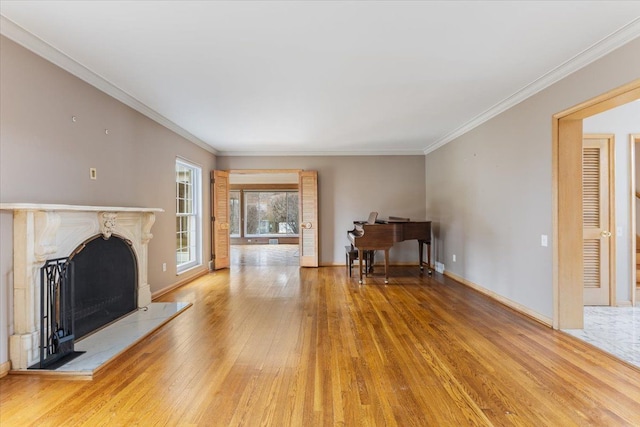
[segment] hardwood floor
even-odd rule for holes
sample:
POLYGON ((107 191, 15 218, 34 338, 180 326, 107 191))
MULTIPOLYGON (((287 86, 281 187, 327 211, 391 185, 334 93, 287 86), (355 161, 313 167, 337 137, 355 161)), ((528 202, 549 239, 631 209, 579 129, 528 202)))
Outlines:
POLYGON ((640 372, 561 332, 554 331, 516 313, 447 278, 419 276, 416 268, 392 267, 389 286, 383 284, 383 276, 374 276, 364 286, 346 278, 344 266, 319 268, 233 266, 232 270, 212 273, 161 297, 160 301, 191 301, 194 305, 95 376, 94 381, 73 381, 10 375, 0 380, 0 426, 180 425, 185 426, 305 426, 332 425, 357 426, 439 426, 496 425, 553 426, 589 425, 604 426, 640 425, 640 372))

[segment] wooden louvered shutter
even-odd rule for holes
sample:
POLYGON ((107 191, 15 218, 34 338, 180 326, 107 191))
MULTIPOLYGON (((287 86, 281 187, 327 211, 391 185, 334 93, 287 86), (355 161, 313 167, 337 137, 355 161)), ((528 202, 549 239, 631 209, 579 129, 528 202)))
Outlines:
POLYGON ((593 138, 585 137, 583 144, 583 252, 584 274, 584 305, 609 305, 610 272, 609 263, 610 246, 609 217, 609 167, 608 140, 603 138, 593 138))
POLYGON ((299 174, 299 204, 300 226, 300 266, 307 267, 318 267, 318 202, 317 191, 318 182, 317 171, 301 171, 299 174))
POLYGON ((228 268, 230 265, 230 248, 229 225, 229 173, 225 171, 212 171, 212 214, 213 218, 212 225, 212 249, 213 253, 214 269, 228 268))

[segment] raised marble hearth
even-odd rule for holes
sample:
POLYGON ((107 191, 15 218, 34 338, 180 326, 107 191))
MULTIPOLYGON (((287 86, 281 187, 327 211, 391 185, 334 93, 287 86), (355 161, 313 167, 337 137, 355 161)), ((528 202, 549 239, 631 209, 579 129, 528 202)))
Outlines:
POLYGON ((147 278, 147 247, 149 240, 153 237, 150 231, 155 219, 155 214, 163 209, 149 208, 62 205, 13 203, 1 203, 0 210, 13 210, 13 318, 9 320, 13 327, 13 332, 9 341, 9 355, 13 370, 25 370, 39 361, 40 309, 40 278, 39 271, 47 259, 67 257, 84 242, 99 235, 106 239, 115 235, 129 242, 135 255, 137 271, 137 307, 147 307, 151 302, 151 293, 147 278))
POLYGON ((49 374, 77 376, 90 378, 117 356, 136 344, 192 305, 191 303, 181 302, 161 302, 152 303, 143 309, 139 309, 76 343, 75 350, 84 353, 64 365, 45 373, 39 372, 36 374, 49 374))

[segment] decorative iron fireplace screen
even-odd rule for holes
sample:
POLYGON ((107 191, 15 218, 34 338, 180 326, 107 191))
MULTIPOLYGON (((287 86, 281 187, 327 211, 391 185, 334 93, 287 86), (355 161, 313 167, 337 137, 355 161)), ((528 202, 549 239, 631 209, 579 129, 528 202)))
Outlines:
POLYGON ((74 298, 74 272, 73 263, 67 258, 57 258, 59 259, 48 260, 41 269, 41 293, 40 297, 41 307, 40 343, 40 361, 38 366, 32 367, 43 369, 51 366, 60 360, 74 353, 74 336, 73 332, 74 318, 73 302, 74 298))

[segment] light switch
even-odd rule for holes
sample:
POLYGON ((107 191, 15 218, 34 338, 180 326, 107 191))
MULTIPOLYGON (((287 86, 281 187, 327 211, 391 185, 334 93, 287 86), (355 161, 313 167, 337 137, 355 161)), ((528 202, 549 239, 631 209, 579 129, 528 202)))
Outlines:
POLYGON ((546 235, 541 235, 541 246, 543 247, 547 247, 548 245, 548 236, 546 235))

